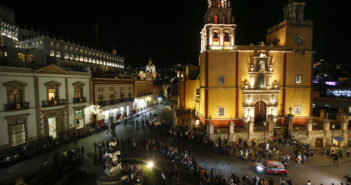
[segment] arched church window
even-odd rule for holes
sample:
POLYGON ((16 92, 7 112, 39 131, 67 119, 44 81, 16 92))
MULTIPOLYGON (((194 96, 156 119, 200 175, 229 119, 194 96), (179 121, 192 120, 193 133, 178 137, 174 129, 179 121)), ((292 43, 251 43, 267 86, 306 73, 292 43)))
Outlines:
POLYGON ((213 39, 218 39, 219 34, 216 32, 214 32, 213 35, 213 39))
POLYGON ((59 57, 57 58, 61 57, 60 52, 56 52, 56 57, 59 57))

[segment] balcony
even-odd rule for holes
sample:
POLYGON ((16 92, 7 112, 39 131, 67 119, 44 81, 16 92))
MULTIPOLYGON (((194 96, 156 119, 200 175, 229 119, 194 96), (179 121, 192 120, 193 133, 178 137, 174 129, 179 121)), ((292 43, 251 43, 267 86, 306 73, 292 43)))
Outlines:
POLYGON ((149 95, 153 95, 153 93, 141 93, 137 95, 137 97, 148 96, 149 95))
POLYGON ((73 103, 82 103, 86 102, 86 97, 83 97, 79 98, 73 98, 73 103))
POLYGON ((125 98, 121 99, 112 100, 100 102, 96 103, 101 106, 113 105, 129 101, 134 101, 134 98, 125 98))
POLYGON ((14 104, 5 104, 5 111, 18 110, 24 110, 29 108, 29 103, 27 102, 22 102, 24 103, 14 104))
POLYGON ((42 101, 42 107, 47 107, 54 106, 65 105, 66 101, 65 99, 56 99, 58 100, 48 101, 42 101))

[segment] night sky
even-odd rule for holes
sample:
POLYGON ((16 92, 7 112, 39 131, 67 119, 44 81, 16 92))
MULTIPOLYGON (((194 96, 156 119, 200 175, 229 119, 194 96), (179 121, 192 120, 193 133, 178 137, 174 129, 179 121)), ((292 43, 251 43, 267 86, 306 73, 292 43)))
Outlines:
MULTIPOLYGON (((200 32, 203 26, 203 16, 207 8, 207 0, 179 0, 175 1, 169 0, 131 0, 103 1, 83 1, 79 3, 72 1, 29 1, 1 0, 1 4, 14 10, 16 22, 21 26, 33 27, 34 31, 38 29, 51 34, 60 35, 67 39, 95 46, 109 52, 115 47, 118 54, 126 57, 126 64, 135 67, 145 65, 151 56, 157 66, 168 66, 179 63, 185 64, 190 63, 197 64, 200 47, 200 32), (99 43, 95 38, 95 25, 99 23, 99 43)), ((348 18, 345 2, 335 1, 307 0, 305 17, 314 21, 314 49, 316 53, 315 61, 322 58, 334 63, 347 63, 350 59, 344 54, 348 53, 347 41, 350 37, 346 34, 348 18)), ((266 29, 283 20, 283 13, 282 9, 288 0, 231 0, 234 18, 237 25, 236 36, 236 44, 245 45, 252 43, 256 44, 261 41, 265 41, 266 29)))

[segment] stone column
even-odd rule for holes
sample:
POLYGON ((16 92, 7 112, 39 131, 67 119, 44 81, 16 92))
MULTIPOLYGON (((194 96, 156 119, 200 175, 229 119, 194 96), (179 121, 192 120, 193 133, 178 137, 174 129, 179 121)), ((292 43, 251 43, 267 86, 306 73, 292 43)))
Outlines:
POLYGON ((344 132, 342 133, 347 132, 348 128, 348 120, 346 119, 342 119, 341 122, 340 127, 341 125, 341 130, 344 132))
POLYGON ((328 119, 324 119, 323 122, 323 129, 325 132, 326 135, 328 131, 329 133, 330 129, 330 121, 328 119))
POLYGON ((326 110, 322 109, 320 111, 320 116, 319 120, 322 121, 325 119, 325 111, 326 110))
POLYGON ((313 128, 313 121, 314 120, 310 119, 306 122, 306 131, 308 143, 314 145, 313 143, 309 143, 312 141, 310 141, 313 128))
POLYGON ((344 115, 341 121, 341 124, 340 124, 342 132, 342 135, 344 139, 344 143, 343 141, 344 146, 348 146, 348 119, 344 118, 346 117, 344 115))
POLYGON ((309 134, 312 130, 313 126, 313 120, 311 119, 309 119, 306 124, 306 129, 309 134))

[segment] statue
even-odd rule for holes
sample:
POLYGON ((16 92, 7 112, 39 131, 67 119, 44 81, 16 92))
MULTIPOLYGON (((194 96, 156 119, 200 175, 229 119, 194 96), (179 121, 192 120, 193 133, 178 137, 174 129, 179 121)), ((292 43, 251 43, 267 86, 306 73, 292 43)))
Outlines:
POLYGON ((260 69, 265 69, 265 63, 262 59, 260 62, 260 69))

